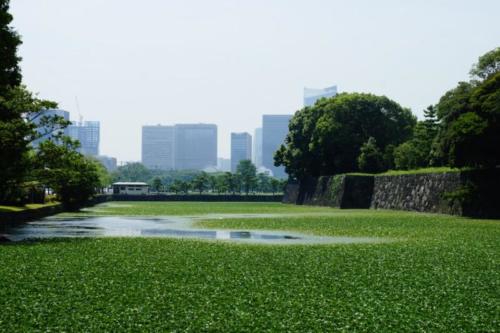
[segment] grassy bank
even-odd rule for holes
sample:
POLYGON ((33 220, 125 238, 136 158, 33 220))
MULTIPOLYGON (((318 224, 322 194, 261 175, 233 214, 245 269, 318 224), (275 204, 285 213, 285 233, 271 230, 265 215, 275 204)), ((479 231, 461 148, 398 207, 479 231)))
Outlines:
POLYGON ((465 168, 461 169, 457 168, 443 167, 429 167, 427 168, 423 168, 411 170, 390 170, 380 173, 364 173, 360 172, 346 173, 346 175, 359 176, 388 176, 409 175, 419 174, 440 173, 457 173, 463 171, 470 170, 472 169, 465 168))
POLYGON ((441 215, 363 210, 342 211, 328 208, 301 207, 276 204, 234 203, 126 203, 101 204, 86 214, 163 215, 196 215, 210 213, 299 213, 311 216, 209 220, 201 222, 204 227, 242 229, 284 229, 323 235, 354 235, 391 237, 394 241, 378 244, 283 246, 265 246, 189 240, 132 238, 110 238, 30 242, 0 246, 0 309, 0 331, 12 332, 17 331, 231 331, 363 331, 367 332, 402 331, 495 332, 500 328, 500 221, 480 221, 441 215))
POLYGON ((10 206, 0 205, 0 213, 9 213, 24 212, 32 210, 36 210, 42 208, 54 206, 60 205, 59 204, 58 202, 49 202, 51 203, 39 204, 27 204, 23 206, 10 206))
POLYGON ((289 205, 279 204, 281 203, 265 202, 142 202, 138 201, 136 202, 111 202, 88 208, 81 211, 80 215, 117 215, 140 216, 182 215, 227 214, 252 214, 283 213, 332 212, 332 208, 322 207, 313 208, 305 206, 289 205))

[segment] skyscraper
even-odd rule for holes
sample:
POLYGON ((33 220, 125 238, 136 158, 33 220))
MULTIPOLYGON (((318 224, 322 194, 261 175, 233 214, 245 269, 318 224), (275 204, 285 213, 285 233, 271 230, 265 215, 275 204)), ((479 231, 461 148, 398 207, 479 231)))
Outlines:
POLYGON ((78 150, 81 153, 85 155, 95 156, 99 155, 100 129, 100 125, 99 121, 87 121, 83 122, 75 122, 67 128, 68 134, 71 138, 79 141, 81 146, 78 150))
POLYGON ((35 117, 32 121, 37 127, 37 133, 42 136, 38 139, 32 142, 33 147, 37 147, 43 141, 50 138, 53 135, 60 133, 68 135, 68 128, 61 130, 52 131, 48 126, 43 126, 41 123, 44 118, 50 118, 56 116, 62 117, 69 122, 70 117, 70 113, 67 111, 59 109, 48 109, 40 112, 41 113, 35 117))
POLYGON ((208 167, 213 167, 217 166, 217 126, 213 124, 178 124, 174 126, 174 145, 175 155, 174 163, 175 169, 182 170, 202 170, 208 167))
POLYGON ((286 174, 283 167, 274 167, 274 154, 284 142, 284 140, 289 130, 288 126, 289 122, 293 115, 263 115, 262 140, 262 160, 263 166, 272 171, 273 175, 278 178, 285 178, 286 174))
POLYGON ((256 128, 254 132, 253 143, 253 155, 252 160, 254 164, 257 168, 262 166, 262 128, 256 128))
POLYGON ((245 133, 231 133, 231 172, 235 173, 239 162, 242 160, 251 160, 252 156, 252 137, 249 133, 243 132, 245 133))
POLYGON ((174 126, 164 126, 158 125, 156 126, 142 126, 142 162, 147 168, 152 169, 170 170, 174 168, 174 126))
POLYGON ((335 96, 337 93, 337 86, 333 86, 321 89, 304 88, 304 106, 310 106, 314 105, 317 100, 324 97, 327 98, 335 96))

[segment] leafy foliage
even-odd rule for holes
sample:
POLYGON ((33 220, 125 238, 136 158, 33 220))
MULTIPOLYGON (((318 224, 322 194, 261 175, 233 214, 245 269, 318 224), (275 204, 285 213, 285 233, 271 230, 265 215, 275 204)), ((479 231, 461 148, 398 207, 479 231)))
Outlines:
POLYGON ((500 46, 494 49, 481 56, 476 64, 474 64, 470 72, 471 78, 476 78, 480 80, 484 80, 488 78, 492 75, 500 72, 500 46))
POLYGON ((394 164, 397 169, 402 169, 406 170, 411 169, 424 168, 430 166, 433 161, 433 152, 436 136, 438 132, 439 125, 437 121, 436 108, 431 105, 424 111, 425 119, 424 121, 419 121, 415 127, 413 137, 407 141, 395 148, 393 153, 394 159, 394 164))
MULTIPOLYGON (((495 65, 485 67, 483 72, 479 72, 477 76, 485 79, 482 81, 462 82, 455 88, 446 93, 440 100, 437 106, 438 110, 438 116, 441 122, 440 130, 438 135, 437 156, 445 164, 456 167, 494 167, 500 164, 500 73, 498 69, 498 58, 495 65)), ((477 71, 477 68, 472 70, 477 71)))
POLYGON ((400 105, 384 96, 377 96, 369 94, 351 93, 342 93, 332 98, 319 101, 312 107, 307 107, 297 112, 290 122, 290 130, 285 141, 276 154, 275 159, 275 165, 284 165, 288 174, 299 179, 307 175, 318 176, 357 171, 357 159, 362 145, 372 136, 382 151, 390 144, 395 145, 402 143, 410 137, 417 119, 412 115, 409 109, 402 108, 400 105))
POLYGON ((201 194, 207 188, 208 184, 208 177, 207 173, 203 172, 202 172, 196 176, 192 181, 191 185, 193 189, 198 191, 201 194))
POLYGON ((0 52, 0 95, 3 95, 6 89, 21 85, 21 74, 19 66, 19 62, 21 59, 17 54, 17 49, 21 43, 21 40, 19 36, 10 26, 13 19, 12 15, 9 12, 9 0, 0 0, 0 39, 1 43, 0 52))
POLYGON ((46 140, 40 144, 33 162, 36 167, 34 172, 37 179, 40 179, 45 185, 54 190, 59 200, 69 208, 76 208, 94 195, 98 189, 102 187, 100 175, 98 169, 98 163, 91 159, 86 158, 76 151, 78 143, 68 138, 63 138, 62 144, 57 144, 50 140, 46 140))
POLYGON ((361 172, 376 173, 383 171, 385 168, 384 166, 383 155, 377 146, 375 138, 370 137, 367 142, 362 145, 360 149, 360 154, 357 161, 358 163, 358 167, 361 172))
POLYGON ((245 193, 248 195, 250 191, 256 186, 257 182, 257 177, 256 179, 257 173, 256 168, 250 160, 241 160, 237 166, 237 170, 236 172, 241 182, 241 185, 245 193))

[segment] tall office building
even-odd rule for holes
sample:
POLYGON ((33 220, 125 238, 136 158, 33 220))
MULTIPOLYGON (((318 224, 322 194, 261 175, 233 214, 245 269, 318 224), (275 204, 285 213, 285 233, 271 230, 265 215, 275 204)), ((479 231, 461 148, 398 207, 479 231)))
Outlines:
POLYGON ((284 142, 284 140, 289 130, 288 124, 293 115, 263 115, 262 140, 262 165, 273 172, 273 176, 279 178, 285 178, 287 177, 283 167, 274 167, 274 154, 284 142))
POLYGON ((262 166, 262 128, 256 128, 254 132, 253 143, 253 149, 252 154, 253 152, 252 160, 254 164, 257 168, 262 166))
POLYGON ((175 154, 174 163, 175 169, 182 170, 202 170, 208 167, 213 167, 217 166, 217 126, 213 124, 176 124, 174 127, 174 146, 175 154))
POLYGON ((152 169, 170 170, 174 168, 174 126, 165 126, 158 125, 154 126, 142 126, 142 162, 147 168, 152 169))
POLYGON ((252 156, 252 137, 249 133, 243 132, 245 133, 231 133, 231 172, 235 173, 238 165, 241 160, 251 160, 252 156))
POLYGON ((48 139, 52 136, 60 133, 68 135, 68 128, 61 130, 52 131, 48 126, 43 126, 41 123, 44 118, 50 118, 56 116, 62 117, 69 122, 70 117, 70 113, 67 111, 59 109, 49 109, 41 111, 42 112, 31 120, 37 127, 37 133, 42 136, 38 139, 32 142, 32 145, 36 148, 43 141, 48 139))
POLYGON ((72 138, 79 141, 81 146, 78 150, 82 154, 91 156, 95 156, 99 155, 100 129, 100 125, 99 121, 86 121, 82 122, 73 122, 73 124, 67 127, 68 135, 72 138))
POLYGON ((337 93, 337 86, 333 86, 325 88, 321 89, 318 89, 304 88, 304 106, 310 106, 314 105, 317 100, 321 98, 327 98, 335 96, 337 93))

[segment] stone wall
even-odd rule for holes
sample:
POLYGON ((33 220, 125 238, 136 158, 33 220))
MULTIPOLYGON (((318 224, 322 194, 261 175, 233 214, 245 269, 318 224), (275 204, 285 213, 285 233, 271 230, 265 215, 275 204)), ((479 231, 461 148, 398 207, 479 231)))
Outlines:
POLYGON ((374 184, 372 200, 370 207, 376 209, 414 210, 415 211, 454 214, 462 214, 461 209, 459 205, 455 205, 449 202, 445 197, 445 193, 456 191, 461 185, 461 180, 460 173, 437 173, 433 174, 421 174, 390 176, 378 176, 374 177, 374 184))
POLYGON ((500 218, 500 169, 440 173, 429 173, 386 176, 342 175, 306 179, 298 185, 287 186, 284 197, 284 202, 300 204, 317 205, 344 208, 362 208, 408 210, 426 212, 451 214, 485 218, 500 218))
POLYGON ((300 185, 294 184, 287 187, 284 197, 284 202, 311 205, 328 206, 342 208, 369 208, 370 204, 373 187, 373 176, 340 175, 335 176, 327 176, 316 178, 306 178, 300 185))

